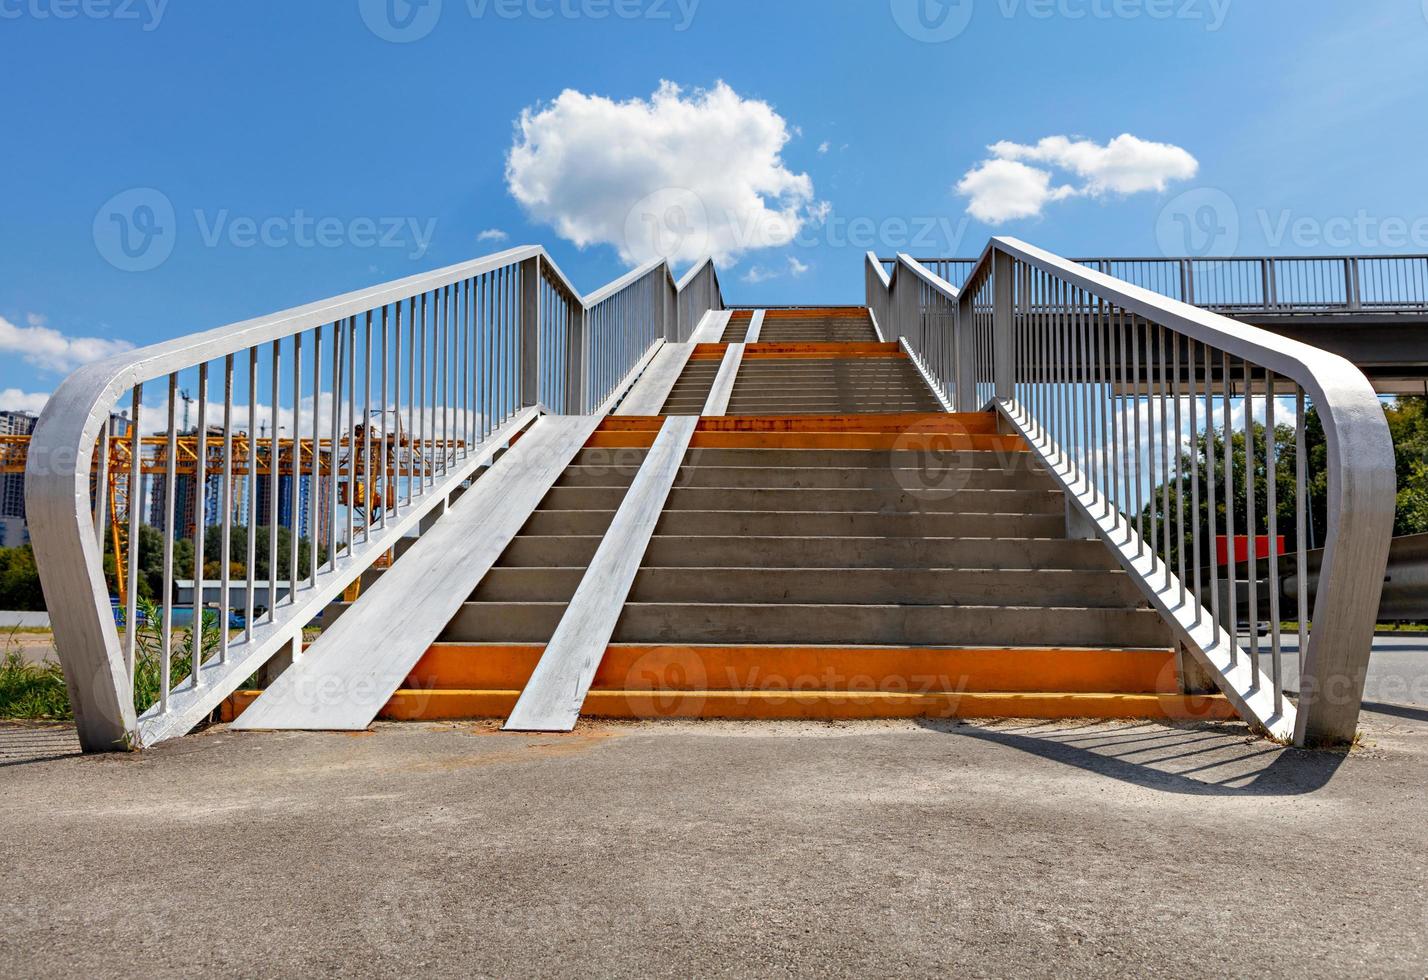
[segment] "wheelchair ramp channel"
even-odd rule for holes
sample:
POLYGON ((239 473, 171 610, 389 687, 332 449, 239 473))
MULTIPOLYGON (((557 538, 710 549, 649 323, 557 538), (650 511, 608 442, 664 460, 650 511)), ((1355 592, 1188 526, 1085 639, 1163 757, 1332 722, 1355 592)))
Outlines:
POLYGON ((362 730, 369 725, 514 538, 602 420, 594 416, 548 416, 537 421, 441 519, 289 668, 233 724, 238 729, 362 730))
POLYGON ((574 726, 609 643, 689 445, 699 419, 694 416, 666 418, 646 458, 562 618, 504 728, 510 731, 570 731, 574 726))

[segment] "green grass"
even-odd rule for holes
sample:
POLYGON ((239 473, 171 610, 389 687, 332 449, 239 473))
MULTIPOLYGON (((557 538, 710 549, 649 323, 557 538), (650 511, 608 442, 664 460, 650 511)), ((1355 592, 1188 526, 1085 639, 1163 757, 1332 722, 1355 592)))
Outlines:
MULTIPOLYGON (((18 650, 8 649, 0 666, 0 719, 47 720, 71 720, 73 715, 62 670, 57 662, 30 663, 18 650)), ((134 702, 136 713, 144 712, 159 700, 162 677, 162 648, 158 608, 142 598, 139 603, 148 623, 138 627, 135 638, 134 702)), ((192 661, 193 639, 192 629, 176 632, 169 658, 171 690, 188 677, 192 661)), ((205 614, 204 658, 218 648, 217 619, 211 614, 205 614)), ((7 637, 7 647, 16 631, 11 630, 7 637)))

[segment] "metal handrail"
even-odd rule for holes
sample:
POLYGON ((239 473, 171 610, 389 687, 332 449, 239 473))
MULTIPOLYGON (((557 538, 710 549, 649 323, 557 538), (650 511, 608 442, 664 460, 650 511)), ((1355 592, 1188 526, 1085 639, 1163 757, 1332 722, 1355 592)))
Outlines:
POLYGON ((1395 485, 1393 448, 1381 407, 1366 377, 1343 358, 1152 292, 1010 238, 995 238, 973 266, 960 290, 907 255, 899 255, 891 274, 868 274, 870 305, 882 308, 928 372, 962 411, 992 406, 1020 433, 1060 482, 1087 525, 1106 541, 1193 658, 1245 716, 1276 736, 1302 743, 1353 739, 1392 527, 1395 485), (1198 574, 1202 549, 1227 532, 1229 569, 1236 567, 1236 534, 1279 536, 1279 501, 1292 502, 1295 547, 1301 668, 1297 705, 1283 685, 1280 563, 1268 560, 1261 580, 1255 548, 1247 548, 1248 580, 1218 582, 1213 561, 1208 584, 1198 574), (1305 582, 1309 476, 1305 407, 1317 410, 1326 441, 1325 556, 1311 607, 1305 582), (1289 451, 1274 418, 1289 403, 1295 410, 1293 477, 1279 471, 1289 451), (1256 628, 1241 638, 1241 618, 1248 623, 1271 622, 1264 652, 1256 628), (1263 499, 1255 479, 1260 452, 1266 473, 1263 499))
MULTIPOLYGON (((1401 255, 1375 255, 1204 256, 1200 257, 1092 257, 1067 260, 1199 307, 1238 314, 1314 315, 1351 312, 1372 313, 1428 313, 1428 255, 1411 254, 1401 255)), ((978 262, 972 258, 932 257, 915 260, 960 288, 978 262)), ((877 260, 889 266, 896 263, 895 257, 877 260)))
POLYGON ((31 536, 82 745, 89 751, 148 744, 188 731, 253 673, 301 654, 302 628, 408 534, 434 518, 499 449, 544 412, 588 413, 608 409, 661 342, 679 337, 677 312, 694 316, 698 302, 723 303, 711 261, 696 264, 679 288, 665 260, 647 263, 583 298, 542 247, 525 246, 129 352, 79 369, 59 386, 35 427, 26 460, 26 490, 31 536), (139 717, 133 707, 141 542, 156 525, 162 543, 157 702, 139 717), (197 598, 190 654, 175 655, 174 591, 181 541, 191 542, 193 579, 208 579, 203 567, 217 558, 220 582, 219 627, 205 627, 197 598), (145 385, 166 388, 165 469, 150 488, 137 461, 146 421, 145 385), (178 402, 192 384, 198 391, 194 467, 178 472, 178 402), (105 550, 112 552, 124 596, 124 636, 119 636, 105 575, 105 550), (232 550, 234 528, 247 523, 246 555, 232 550), (235 469, 235 441, 249 447, 252 463, 235 469), (221 534, 216 554, 205 552, 209 530, 221 534), (241 637, 227 629, 234 614, 242 617, 241 637), (289 539, 280 550, 277 527, 289 527, 289 539), (256 575, 260 558, 268 563, 266 580, 256 575), (268 609, 255 608, 257 594, 267 595, 268 609), (270 529, 260 553, 256 531, 270 529), (279 597, 277 582, 297 583, 279 597), (284 417, 294 431, 280 435, 284 417))

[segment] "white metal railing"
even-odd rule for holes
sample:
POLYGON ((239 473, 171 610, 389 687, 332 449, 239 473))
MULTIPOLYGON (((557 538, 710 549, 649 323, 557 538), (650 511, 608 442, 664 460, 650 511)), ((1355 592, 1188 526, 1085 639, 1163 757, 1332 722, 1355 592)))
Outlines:
MULTIPOLYGON (((1074 259, 1070 261, 1162 295, 1208 309, 1235 314, 1310 314, 1355 312, 1378 313, 1428 313, 1428 255, 1344 256, 1162 258, 1146 257, 1103 257, 1074 259)), ((960 290, 979 260, 967 258, 920 258, 916 262, 960 290)), ((890 268, 897 260, 885 257, 879 261, 890 268)))
POLYGON ((1200 663, 1243 715, 1275 736, 1304 743, 1349 741, 1355 732, 1393 522, 1395 482, 1393 448, 1379 400, 1364 375, 1345 359, 1166 297, 1009 238, 995 238, 965 274, 961 290, 911 257, 899 255, 890 274, 872 252, 867 257, 868 302, 890 336, 901 336, 952 405, 964 411, 992 406, 1026 439, 1173 629, 1181 647, 1200 663), (1306 557, 1312 532, 1325 546, 1311 598, 1306 557), (1287 687, 1287 645, 1297 646, 1298 697, 1287 687), (1309 427, 1322 428, 1323 460, 1310 459, 1309 427), (1275 556, 1282 536, 1292 557, 1290 583, 1275 556), (1309 499, 1319 476, 1327 483, 1320 499, 1309 499), (1212 549, 1221 541, 1227 551, 1222 565, 1212 549))
POLYGON ((699 263, 677 287, 665 261, 650 262, 583 299, 541 247, 528 246, 135 351, 82 368, 61 383, 37 424, 26 456, 27 506, 34 549, 82 744, 90 751, 150 743, 189 731, 252 674, 301 650, 303 628, 366 570, 446 504, 510 439, 544 412, 584 414, 609 408, 659 343, 686 335, 708 306, 723 307, 712 262, 699 263), (221 597, 216 610, 195 609, 190 634, 175 623, 175 586, 179 578, 216 580, 221 597), (141 664, 140 593, 150 593, 158 606, 158 662, 141 664), (135 673, 141 666, 156 673, 157 701, 136 713, 135 673), (121 609, 111 606, 111 581, 125 597, 121 609))

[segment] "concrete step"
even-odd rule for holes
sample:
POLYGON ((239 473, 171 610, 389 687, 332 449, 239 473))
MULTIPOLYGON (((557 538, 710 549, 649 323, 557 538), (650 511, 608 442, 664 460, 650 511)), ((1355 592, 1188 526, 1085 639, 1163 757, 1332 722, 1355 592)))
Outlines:
MULTIPOLYGON (((914 468, 855 470, 830 467, 768 467, 688 465, 682 468, 676 482, 676 487, 852 489, 900 489, 923 493, 931 491, 953 493, 964 490, 999 490, 1048 491, 1058 489, 1050 474, 1030 472, 1005 472, 1000 469, 962 469, 940 465, 932 459, 925 467, 914 468)), ((608 467, 570 467, 557 483, 558 487, 628 486, 628 480, 616 484, 608 467)), ((696 450, 690 457, 695 458, 704 450, 696 450)))
MULTIPOLYGON (((1100 541, 1022 538, 840 537, 767 537, 752 539, 739 536, 686 536, 657 534, 651 539, 643 560, 649 567, 791 567, 826 569, 871 568, 1043 569, 1112 571, 1120 566, 1100 541)), ((520 536, 514 540, 500 560, 501 566, 587 566, 599 543, 599 536, 520 536)))
MULTIPOLYGON (((656 535, 776 537, 780 536, 931 537, 1064 538, 1066 521, 1061 514, 1045 515, 961 513, 794 512, 786 511, 715 511, 679 510, 664 512, 656 526, 656 535)), ((603 534, 613 519, 613 511, 537 510, 522 530, 522 535, 580 535, 603 534)))
MULTIPOLYGON (((994 470, 1005 473, 1029 472, 1046 473, 1031 453, 1018 450, 999 451, 952 449, 912 450, 888 449, 815 449, 694 447, 686 456, 682 473, 694 467, 816 468, 866 472, 889 472, 896 469, 921 469, 933 463, 949 469, 994 470)), ((578 465, 623 465, 622 459, 612 457, 610 449, 586 449, 575 458, 578 465)))
MULTIPOLYGON (((704 646, 611 644, 605 652, 592 683, 593 690, 662 691, 848 690, 852 688, 881 691, 954 690, 963 692, 1174 693, 1176 689, 1174 651, 1163 649, 994 648, 716 645, 704 646)), ((402 686, 411 689, 519 690, 525 687, 544 649, 540 644, 433 644, 402 686)))
MULTIPOLYGON (((1166 647, 1172 642, 1168 628, 1154 610, 993 606, 945 606, 692 603, 635 603, 625 605, 611 641, 619 643, 692 644, 708 643, 1009 646, 1166 647)), ((566 602, 466 602, 438 639, 442 642, 546 643, 566 609, 566 602)))
MULTIPOLYGON (((871 568, 661 567, 647 565, 638 572, 628 601, 651 603, 789 603, 800 604, 1001 605, 1013 602, 1028 606, 1137 608, 1144 604, 1138 589, 1122 571, 997 571, 936 568, 871 568)), ((472 601, 507 602, 569 602, 585 573, 583 567, 499 567, 492 569, 470 597, 472 601)))
MULTIPOLYGON (((959 492, 914 492, 895 486, 880 488, 763 488, 675 487, 666 500, 665 511, 873 512, 878 513, 976 513, 1065 516, 1065 496, 1058 490, 963 489, 959 492)), ((554 487, 542 501, 541 510, 615 510, 626 496, 626 487, 554 487)))

